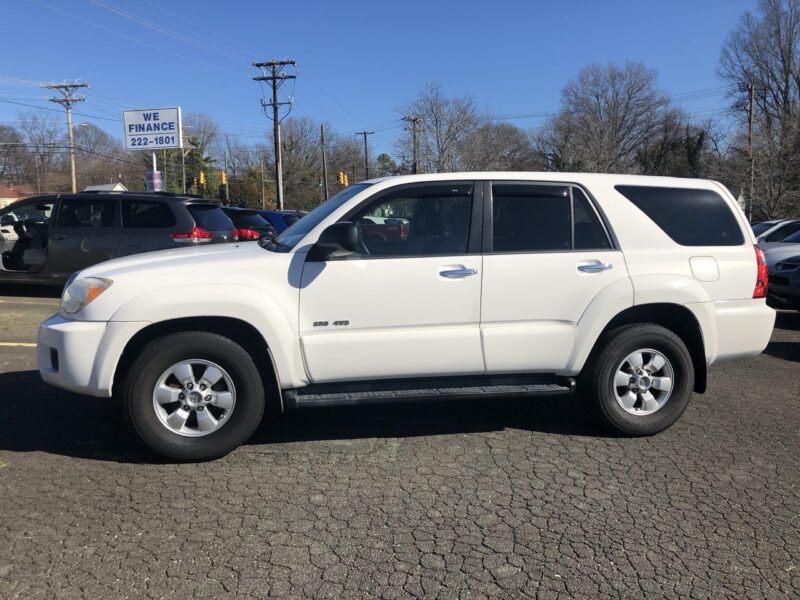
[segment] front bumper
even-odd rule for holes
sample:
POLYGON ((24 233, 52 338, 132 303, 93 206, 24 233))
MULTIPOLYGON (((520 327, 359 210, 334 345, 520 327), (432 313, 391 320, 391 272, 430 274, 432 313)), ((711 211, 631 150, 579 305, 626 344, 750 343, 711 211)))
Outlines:
POLYGON ((796 270, 793 272, 775 272, 769 274, 768 295, 773 299, 778 300, 780 304, 789 306, 795 308, 800 306, 800 274, 796 270))
POLYGON ((54 315, 40 325, 37 338, 37 358, 39 373, 46 383, 78 393, 100 397, 111 397, 114 373, 124 347, 134 334, 149 323, 143 322, 99 322, 71 320, 58 315, 54 315))

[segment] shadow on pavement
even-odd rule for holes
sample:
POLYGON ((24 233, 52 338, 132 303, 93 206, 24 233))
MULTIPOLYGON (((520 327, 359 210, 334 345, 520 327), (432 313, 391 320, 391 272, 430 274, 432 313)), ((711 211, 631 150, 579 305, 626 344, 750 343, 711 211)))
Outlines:
MULTIPOLYGON (((409 437, 495 431, 511 428, 567 435, 602 436, 585 414, 577 398, 551 397, 553 398, 463 400, 425 402, 371 406, 305 409, 274 417, 267 416, 248 444, 252 445, 391 437, 409 437)), ((78 395, 51 387, 42 381, 36 370, 0 373, 0 450, 19 452, 41 451, 60 455, 128 463, 159 463, 168 462, 143 448, 125 423, 119 401, 78 395)))
POLYGON ((789 361, 800 362, 800 343, 794 342, 771 342, 765 350, 764 353, 773 357, 789 361))
POLYGON ((775 328, 780 329, 797 331, 795 330, 800 330, 800 312, 796 311, 787 311, 781 310, 777 312, 776 317, 775 328))
POLYGON ((38 285, 22 284, 18 285, 8 284, 0 284, 0 296, 15 297, 50 298, 60 298, 63 286, 38 285))

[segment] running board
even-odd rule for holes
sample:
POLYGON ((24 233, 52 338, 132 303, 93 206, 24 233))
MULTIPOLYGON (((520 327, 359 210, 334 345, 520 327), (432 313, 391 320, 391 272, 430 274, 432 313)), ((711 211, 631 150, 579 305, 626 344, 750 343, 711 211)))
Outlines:
POLYGON ((315 384, 302 388, 283 391, 284 402, 287 408, 301 408, 319 406, 332 406, 385 403, 426 400, 462 399, 484 397, 522 397, 564 395, 572 393, 575 388, 574 378, 547 376, 530 376, 526 377, 499 377, 453 378, 354 382, 330 384, 315 384))

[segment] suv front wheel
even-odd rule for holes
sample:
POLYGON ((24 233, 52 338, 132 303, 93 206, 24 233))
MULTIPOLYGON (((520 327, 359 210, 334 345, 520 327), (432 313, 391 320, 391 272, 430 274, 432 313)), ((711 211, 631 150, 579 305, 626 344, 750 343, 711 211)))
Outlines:
POLYGON ((602 340, 599 351, 581 375, 580 390, 592 411, 600 422, 614 432, 626 435, 652 435, 669 427, 677 421, 687 407, 692 395, 694 372, 690 354, 684 343, 674 332, 655 324, 635 324, 621 327, 606 334, 602 340))
POLYGON ((150 448, 167 457, 182 460, 203 460, 221 457, 247 441, 258 425, 264 412, 264 387, 258 370, 248 353, 235 342, 221 335, 205 332, 182 332, 156 339, 144 348, 125 378, 122 388, 126 417, 140 437, 150 448))

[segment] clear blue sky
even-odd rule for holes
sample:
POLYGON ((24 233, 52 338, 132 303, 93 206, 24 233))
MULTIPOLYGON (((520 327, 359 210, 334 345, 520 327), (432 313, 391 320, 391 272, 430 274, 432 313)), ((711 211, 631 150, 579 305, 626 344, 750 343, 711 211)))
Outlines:
MULTIPOLYGON (((259 142, 268 123, 260 111, 258 85, 249 78, 257 74, 250 61, 289 57, 296 59, 300 70, 294 91, 294 114, 315 117, 347 135, 367 127, 378 131, 371 139, 375 151, 391 151, 391 141, 399 132, 397 109, 413 97, 425 81, 440 81, 448 93, 472 95, 483 110, 500 116, 557 110, 562 86, 586 63, 637 60, 657 70, 661 87, 670 95, 722 86, 716 71, 722 43, 745 11, 755 9, 756 0, 579 0, 494 2, 439 1, 369 2, 300 1, 286 2, 230 0, 3 0, 3 59, 0 69, 0 99, 58 108, 41 100, 48 95, 36 87, 9 85, 9 77, 34 81, 80 78, 90 82, 89 99, 76 111, 105 118, 76 117, 76 122, 93 122, 121 138, 121 125, 114 122, 125 104, 132 109, 180 105, 185 112, 205 112, 215 117, 224 132, 238 135, 249 144, 259 142)), ((704 116, 725 105, 725 97, 717 95, 685 102, 686 109, 704 116)), ((0 122, 13 122, 24 107, 0 101, 0 122)), ((527 129, 541 123, 541 118, 515 118, 514 123, 527 129)))

